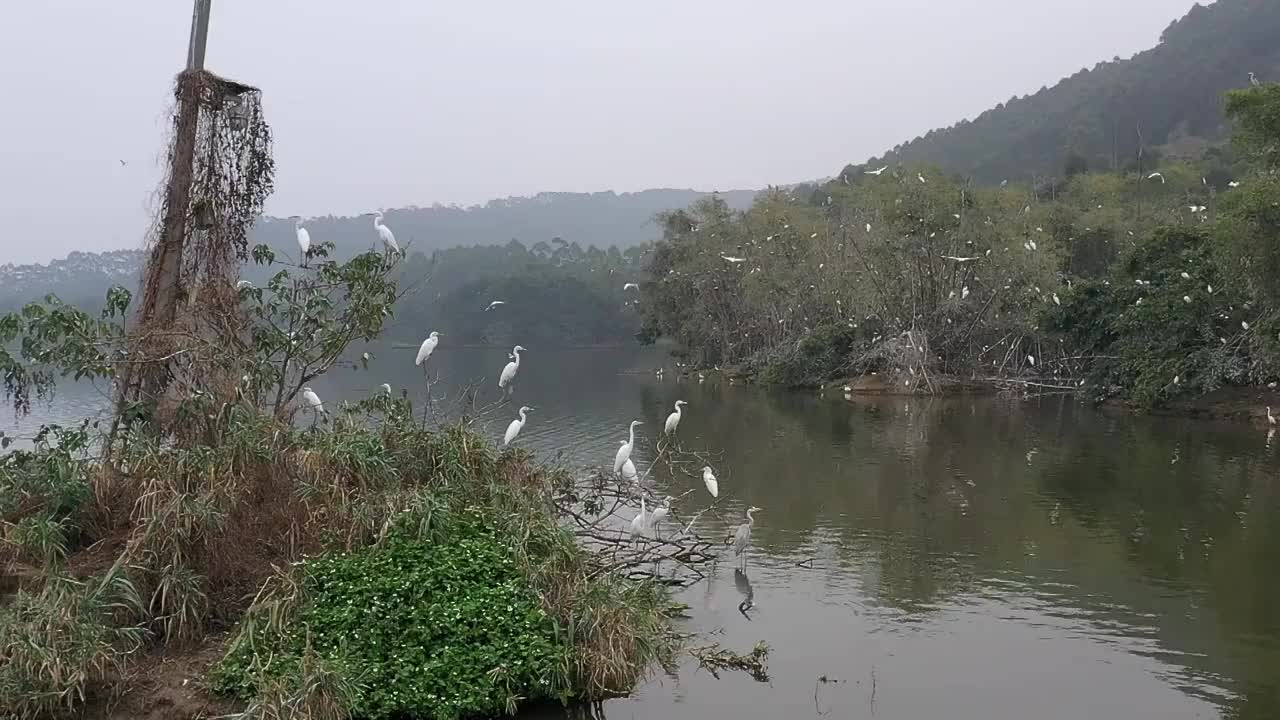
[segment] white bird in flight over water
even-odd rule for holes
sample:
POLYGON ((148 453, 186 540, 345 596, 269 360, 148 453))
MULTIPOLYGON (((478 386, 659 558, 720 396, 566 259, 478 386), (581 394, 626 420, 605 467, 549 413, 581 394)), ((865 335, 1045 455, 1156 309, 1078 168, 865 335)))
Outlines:
POLYGON ((308 230, 304 227, 301 217, 295 216, 295 231, 297 243, 300 251, 302 262, 304 263, 309 254, 311 246, 311 240, 308 230))
POLYGON ((1158 172, 1154 172, 1147 176, 1148 180, 1159 178, 1162 184, 1165 184, 1166 180, 1162 173, 1158 172))
POLYGON ((490 311, 502 305, 506 304, 505 301, 495 300, 490 302, 490 303, 485 309, 486 312, 490 311))
POLYGON ((713 498, 718 498, 718 481, 710 466, 704 466, 702 477, 707 490, 713 498))
POLYGON ((687 401, 679 400, 674 404, 675 410, 666 419, 664 427, 664 433, 671 434, 676 431, 682 418, 682 406, 687 405, 687 401))
POLYGON ((432 331, 426 339, 422 343, 415 359, 415 366, 420 366, 429 359, 438 345, 440 333, 436 331, 432 331))
POLYGON ((613 468, 614 474, 620 474, 623 466, 629 459, 634 446, 635 434, 635 427, 644 423, 641 421, 632 421, 629 428, 629 438, 627 442, 620 446, 616 454, 613 468))
POLYGON ((507 446, 516 438, 522 429, 527 419, 526 414, 534 409, 527 406, 524 406, 519 409, 519 418, 510 423, 504 435, 503 445, 507 446))
POLYGON ((309 387, 304 387, 302 391, 302 396, 304 400, 312 410, 318 413, 325 413, 322 402, 318 395, 309 387))
MULTIPOLYGON (((621 475, 624 480, 634 481, 638 476, 637 470, 632 460, 628 459, 623 464, 621 470, 621 475)), ((628 441, 620 441, 620 445, 626 445, 628 441)))
POLYGON ((887 170, 889 166, 885 165, 873 171, 863 171, 867 175, 878 176, 887 170))
POLYGON ((511 355, 514 359, 506 365, 501 373, 498 386, 505 389, 512 384, 516 376, 520 366, 520 353, 526 349, 518 345, 513 348, 511 355))
POLYGON ((639 285, 633 282, 629 282, 624 284, 623 289, 624 292, 630 289, 634 289, 638 291, 639 289, 639 285))
POLYGON ((393 233, 383 222, 383 213, 379 211, 375 213, 373 223, 379 238, 387 250, 398 255, 400 254, 400 249, 393 233))
MULTIPOLYGON (((732 543, 732 547, 736 556, 743 556, 749 543, 752 529, 754 522, 753 513, 757 511, 761 511, 761 508, 752 505, 746 512, 747 522, 739 525, 734 535, 732 543)), ((743 564, 745 565, 745 557, 743 557, 743 564)))

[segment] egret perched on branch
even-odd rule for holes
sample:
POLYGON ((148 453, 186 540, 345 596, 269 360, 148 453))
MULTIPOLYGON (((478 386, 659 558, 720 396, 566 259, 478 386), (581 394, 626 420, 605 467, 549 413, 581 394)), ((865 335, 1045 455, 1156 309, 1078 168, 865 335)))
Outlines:
POLYGON ((672 496, 665 496, 663 505, 657 507, 651 512, 649 520, 650 524, 654 529, 655 535, 658 533, 658 525, 666 518, 669 513, 672 496))
POLYGON ((490 303, 485 309, 486 312, 493 310, 498 307, 507 303, 504 301, 499 300, 495 300, 490 302, 490 303))
MULTIPOLYGON (((623 464, 621 470, 621 475, 623 479, 630 481, 636 480, 638 476, 637 470, 633 462, 628 458, 623 464)), ((620 445, 626 445, 628 441, 620 441, 620 445)))
POLYGON ((415 366, 420 366, 429 359, 438 345, 440 333, 436 331, 432 331, 426 339, 422 343, 415 359, 415 366))
POLYGON ((747 522, 739 525, 735 532, 732 544, 735 556, 742 556, 744 568, 746 562, 745 553, 749 544, 754 521, 752 512, 761 511, 761 508, 753 506, 746 510, 746 514, 747 522))
POLYGON ((509 388, 513 383, 520 366, 520 353, 526 349, 518 345, 513 348, 511 356, 514 359, 506 365, 500 375, 498 386, 503 389, 509 388))
POLYGON ((388 252, 400 255, 400 249, 393 233, 383 222, 383 213, 381 211, 374 213, 373 224, 379 238, 388 252))
POLYGON ((311 239, 308 231, 303 225, 303 219, 299 216, 294 216, 295 222, 295 231, 297 243, 300 251, 301 262, 305 263, 311 247, 311 239))
POLYGON ((518 410, 519 418, 510 423, 504 435, 503 445, 507 446, 516 438, 522 429, 527 419, 525 413, 530 412, 534 409, 527 406, 523 406, 518 410))
POLYGON ((325 413, 322 402, 318 395, 309 387, 304 387, 301 394, 304 400, 313 411, 317 413, 325 413))
POLYGON ((616 454, 613 468, 614 474, 620 474, 624 464, 628 461, 634 447, 635 433, 635 427, 644 423, 637 420, 631 422, 629 429, 629 440, 619 448, 616 454))
POLYGON ((630 534, 633 540, 644 533, 647 523, 645 499, 642 495, 641 500, 641 507, 640 511, 633 519, 630 524, 630 534))
POLYGON ((392 394, 392 389, 389 383, 385 383, 380 386, 380 390, 385 394, 389 396, 392 394))
POLYGON ((631 289, 639 290, 639 285, 633 282, 629 282, 624 284, 623 289, 624 292, 631 289))
POLYGON ((1256 87, 1260 87, 1261 83, 1257 77, 1256 77, 1255 73, 1251 71, 1249 74, 1249 78, 1251 86, 1256 87))
POLYGON ((687 401, 679 400, 674 403, 675 411, 668 416, 665 422, 664 429, 664 434, 672 434, 676 431, 682 418, 682 406, 687 405, 687 401))
POLYGON ((713 498, 718 498, 718 481, 710 466, 704 466, 702 477, 707 490, 713 498))
POLYGON ((884 165, 886 166, 881 167, 876 170, 872 171, 864 171, 864 174, 867 175, 878 176, 888 169, 889 165, 884 165))

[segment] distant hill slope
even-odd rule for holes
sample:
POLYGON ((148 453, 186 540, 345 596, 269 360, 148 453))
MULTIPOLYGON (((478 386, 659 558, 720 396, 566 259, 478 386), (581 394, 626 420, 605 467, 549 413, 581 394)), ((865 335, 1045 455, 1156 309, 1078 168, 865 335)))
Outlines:
MULTIPOLYGON (((658 212, 686 207, 709 193, 683 189, 654 189, 631 193, 543 193, 532 197, 495 200, 480 206, 389 209, 384 218, 402 244, 428 255, 437 250, 461 246, 505 245, 515 238, 528 247, 557 238, 583 246, 626 248, 660 238, 661 232, 652 219, 658 212)), ((118 284, 135 289, 144 258, 141 250, 120 250, 101 253, 77 252, 48 264, 18 265, 0 263, 0 311, 14 309, 27 302, 52 293, 69 303, 91 309, 98 308, 108 288, 118 284)), ((323 217, 306 220, 313 242, 334 241, 336 258, 348 258, 372 247, 375 237, 370 217, 323 217)), ((266 217, 251 231, 250 244, 266 243, 293 257, 296 253, 293 221, 266 217)), ((731 191, 719 194, 734 208, 749 207, 756 191, 731 191)), ((251 268, 245 274, 256 281, 260 275, 251 268)))
POLYGON ((1137 156, 1140 130, 1144 148, 1157 147, 1189 137, 1217 140, 1225 135, 1221 98, 1226 90, 1247 85, 1249 71, 1268 81, 1280 80, 1280 0, 1220 0, 1209 7, 1198 5, 1163 31, 1158 45, 1129 59, 1099 63, 1031 96, 1015 98, 980 115, 899 146, 868 165, 926 163, 988 183, 1026 179, 1033 174, 1061 174, 1068 155, 1082 157, 1094 170, 1126 166, 1137 156))

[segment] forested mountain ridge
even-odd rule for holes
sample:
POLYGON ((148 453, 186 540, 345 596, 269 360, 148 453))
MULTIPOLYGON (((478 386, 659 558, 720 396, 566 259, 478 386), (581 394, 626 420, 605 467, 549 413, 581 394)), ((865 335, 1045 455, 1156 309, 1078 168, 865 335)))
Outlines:
POLYGON ((1264 81, 1280 79, 1280 1, 1271 0, 1219 0, 1211 6, 1197 5, 1162 32, 1159 44, 1126 60, 1117 58, 1080 72, 1032 95, 1009 100, 973 119, 931 132, 868 161, 867 165, 929 164, 986 183, 1029 179, 1037 175, 1060 175, 1068 162, 1095 170, 1132 167, 1142 147, 1145 167, 1153 165, 1152 149, 1167 145, 1173 154, 1221 140, 1228 130, 1222 112, 1223 92, 1248 85, 1251 71, 1264 81))

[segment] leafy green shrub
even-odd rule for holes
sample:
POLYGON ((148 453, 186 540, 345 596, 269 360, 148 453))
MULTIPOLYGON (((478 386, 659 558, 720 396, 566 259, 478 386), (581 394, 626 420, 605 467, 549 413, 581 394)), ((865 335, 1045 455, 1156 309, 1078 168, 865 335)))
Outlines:
POLYGON ((272 647, 239 639, 215 672, 215 688, 247 699, 283 675, 298 674, 308 642, 320 657, 354 681, 351 714, 371 718, 407 717, 446 718, 512 712, 520 700, 557 698, 567 693, 567 650, 496 529, 478 515, 454 516, 432 543, 420 540, 406 528, 393 530, 382 544, 344 555, 328 555, 308 562, 305 568, 305 602, 272 647))
POLYGON ((74 520, 91 494, 84 455, 89 443, 86 428, 73 429, 46 425, 37 434, 30 450, 15 450, 0 456, 0 517, 8 521, 0 527, 0 562, 7 556, 48 568, 65 558, 69 543, 80 531, 74 520))
POLYGON ((848 367, 851 353, 858 341, 858 331, 845 324, 824 324, 768 361, 761 375, 762 382, 789 387, 801 387, 817 385, 834 377, 848 367))

